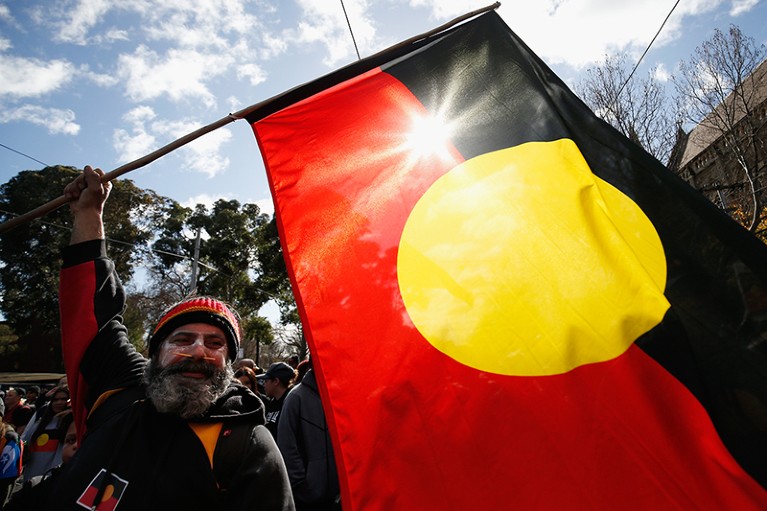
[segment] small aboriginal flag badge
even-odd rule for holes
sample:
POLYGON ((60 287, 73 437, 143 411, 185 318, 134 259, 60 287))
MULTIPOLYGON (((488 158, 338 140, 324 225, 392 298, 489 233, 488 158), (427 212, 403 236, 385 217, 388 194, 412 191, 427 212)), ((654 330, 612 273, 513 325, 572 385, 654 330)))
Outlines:
POLYGON ((77 504, 87 509, 98 511, 114 511, 119 503, 128 485, 128 481, 122 479, 111 473, 108 474, 105 469, 101 469, 77 501, 77 504), (99 489, 103 486, 105 487, 98 504, 95 503, 99 493, 99 489))

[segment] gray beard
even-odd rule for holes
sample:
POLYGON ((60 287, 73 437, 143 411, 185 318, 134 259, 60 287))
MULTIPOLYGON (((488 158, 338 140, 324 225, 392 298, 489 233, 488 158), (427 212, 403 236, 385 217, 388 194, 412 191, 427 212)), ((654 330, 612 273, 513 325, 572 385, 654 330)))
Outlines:
POLYGON ((179 415, 183 420, 201 416, 209 409, 211 405, 223 395, 235 376, 231 364, 227 363, 225 367, 220 369, 205 362, 184 361, 165 367, 159 367, 157 360, 153 357, 146 366, 143 377, 147 396, 159 412, 179 415), (209 376, 199 380, 184 377, 180 373, 188 371, 192 372, 199 371, 209 376))

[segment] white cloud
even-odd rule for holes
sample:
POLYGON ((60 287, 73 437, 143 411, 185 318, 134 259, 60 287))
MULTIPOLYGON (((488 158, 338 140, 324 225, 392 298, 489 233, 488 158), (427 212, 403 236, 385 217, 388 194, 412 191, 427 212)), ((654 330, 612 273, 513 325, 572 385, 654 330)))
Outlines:
MULTIPOLYGON (((322 62, 329 67, 335 67, 339 62, 356 60, 356 55, 346 19, 338 4, 324 0, 296 0, 302 10, 302 17, 295 32, 287 36, 302 44, 309 44, 322 43, 326 48, 329 54, 322 62)), ((354 37, 361 54, 366 54, 366 48, 371 48, 375 33, 374 24, 364 15, 370 3, 366 0, 347 0, 344 4, 354 32, 354 37)))
POLYGON ((759 3, 759 0, 733 0, 730 12, 730 15, 734 17, 738 16, 749 11, 759 3))
POLYGON ((200 194, 193 196, 184 201, 180 201, 181 205, 188 208, 193 208, 198 204, 202 204, 210 210, 215 202, 220 199, 229 200, 237 199, 242 204, 256 204, 259 208, 261 213, 270 215, 270 216, 274 214, 274 206, 271 197, 263 199, 242 199, 238 198, 233 194, 228 194, 215 196, 208 194, 200 194))
POLYGON ((100 41, 112 42, 117 41, 130 41, 129 35, 127 30, 113 28, 108 30, 102 35, 99 38, 100 41))
MULTIPOLYGON (((89 30, 96 25, 109 10, 112 6, 109 0, 81 0, 74 2, 75 6, 69 5, 73 2, 64 2, 59 5, 60 12, 56 17, 63 15, 63 19, 56 24, 59 30, 55 37, 60 41, 83 45, 87 43, 87 38, 89 30)), ((37 16, 45 15, 41 13, 37 16)))
POLYGON ((156 114, 153 109, 147 106, 140 106, 131 110, 123 115, 122 119, 131 125, 131 131, 122 128, 114 130, 113 135, 113 145, 118 155, 118 161, 121 163, 132 161, 145 155, 157 148, 157 142, 156 137, 147 130, 146 123, 156 118, 156 114))
MULTIPOLYGON (((576 68, 581 68, 600 59, 606 54, 625 49, 638 53, 642 52, 660 27, 674 3, 667 0, 647 0, 643 2, 623 2, 612 0, 543 0, 534 2, 503 2, 498 11, 512 29, 548 64, 568 64, 576 68)), ((705 14, 722 4, 725 0, 690 0, 679 4, 653 46, 659 47, 679 37, 682 17, 705 14)), ((410 6, 429 8, 433 17, 442 21, 453 18, 477 8, 477 3, 466 0, 410 0, 410 6)), ((737 2, 754 2, 757 0, 733 0, 737 2)))
POLYGON ((204 82, 211 78, 223 74, 232 62, 232 57, 224 54, 206 54, 191 50, 170 49, 166 55, 162 57, 142 44, 132 55, 121 55, 118 60, 117 76, 126 84, 126 93, 133 101, 146 101, 166 95, 173 101, 179 101, 191 99, 200 99, 207 107, 215 107, 216 99, 204 82))
POLYGON ((671 78, 671 73, 667 70, 663 64, 660 64, 654 68, 654 73, 653 78, 661 82, 668 82, 671 78))
POLYGON ((225 196, 215 196, 208 194, 198 194, 198 195, 191 197, 184 201, 181 201, 180 204, 185 207, 193 209, 199 204, 205 205, 206 209, 211 210, 214 203, 220 199, 229 200, 233 198, 231 195, 225 196))
POLYGON ((11 13, 9 8, 5 5, 0 4, 0 20, 2 20, 8 23, 14 24, 15 26, 15 21, 11 13))
MULTIPOLYGON (((131 110, 123 116, 123 120, 130 125, 130 129, 116 129, 113 134, 113 145, 119 156, 119 162, 132 161, 157 149, 159 145, 170 143, 200 128, 200 124, 190 120, 169 121, 158 118, 154 110, 146 106, 141 106, 131 110)), ((185 168, 213 177, 228 168, 230 160, 222 154, 222 148, 233 136, 228 128, 220 128, 191 142, 177 150, 175 154, 181 157, 185 168)))
POLYGON ((49 133, 54 134, 77 135, 81 127, 75 121, 75 113, 69 109, 47 108, 36 105, 31 105, 27 104, 16 108, 4 109, 0 111, 0 123, 17 122, 27 122, 47 128, 49 133))
MULTIPOLYGON (((186 167, 194 171, 205 174, 212 178, 227 169, 230 164, 229 158, 222 155, 222 148, 232 137, 231 131, 226 128, 220 128, 199 138, 185 146, 181 153, 186 167)), ((197 129, 199 125, 180 125, 173 126, 175 133, 174 138, 178 138, 197 129)))
MULTIPOLYGON (((624 49, 640 54, 644 50, 658 30, 666 17, 671 6, 667 0, 650 0, 643 2, 616 2, 612 0, 575 0, 567 2, 540 4, 510 4, 509 8, 500 8, 513 29, 545 60, 552 64, 563 63, 579 68, 599 59, 605 54, 624 49)), ((716 7, 723 0, 695 0, 680 4, 668 21, 654 45, 658 48, 679 36, 681 22, 684 16, 699 15, 716 7)))
POLYGON ((38 4, 28 10, 35 21, 50 30, 55 41, 94 46, 94 55, 99 55, 98 72, 81 65, 80 78, 84 77, 102 87, 120 86, 129 99, 137 103, 165 99, 175 102, 196 102, 208 108, 216 107, 216 97, 212 92, 213 82, 226 73, 252 86, 263 83, 267 76, 262 64, 263 60, 274 58, 288 50, 288 40, 275 35, 268 27, 268 20, 278 19, 281 11, 269 3, 261 0, 123 0, 116 2, 109 0, 59 0, 51 5, 38 4), (111 61, 108 56, 118 50, 119 55, 111 61))
POLYGON ((107 74, 97 73, 89 70, 87 66, 82 66, 78 74, 78 76, 89 80, 99 86, 104 87, 110 87, 120 83, 117 77, 107 74))
POLYGON ((10 40, 6 38, 0 36, 0 51, 4 51, 12 47, 12 44, 10 40))
POLYGON ((248 64, 244 64, 237 67, 237 76, 240 78, 247 78, 250 84, 254 86, 264 82, 266 79, 266 72, 259 66, 256 64, 250 63, 248 64))
POLYGON ((0 55, 0 96, 5 95, 20 97, 31 97, 38 96, 52 92, 71 81, 75 68, 71 63, 61 60, 44 61, 4 55, 0 55))
POLYGON ((270 215, 270 216, 274 214, 274 206, 271 198, 259 199, 255 200, 251 199, 241 199, 234 196, 234 194, 230 194, 215 196, 208 194, 201 194, 191 197, 184 201, 180 202, 181 205, 188 208, 193 208, 198 204, 202 204, 210 210, 215 202, 220 199, 229 200, 237 199, 242 204, 256 204, 259 208, 261 213, 270 215))
POLYGON ((267 198, 253 201, 245 201, 251 203, 255 203, 259 208, 262 213, 270 215, 270 216, 274 214, 274 205, 273 201, 271 197, 267 198))
POLYGON ((242 101, 235 96, 228 96, 225 101, 228 106, 229 112, 234 112, 239 111, 242 107, 242 101))
POLYGON ((147 122, 155 119, 157 115, 151 107, 147 106, 140 106, 131 110, 122 116, 123 120, 131 124, 135 127, 142 127, 147 122))
POLYGON ((277 37, 265 32, 261 37, 262 47, 260 50, 261 56, 266 59, 274 58, 286 52, 288 48, 287 39, 283 37, 277 37))
MULTIPOLYGON (((464 0, 410 0, 411 7, 426 7, 430 8, 432 17, 436 19, 454 18, 477 9, 478 6, 476 1, 464 0)), ((483 4, 482 6, 490 4, 483 4)))
POLYGON ((177 1, 169 1, 158 3, 144 12, 145 30, 150 39, 173 41, 176 45, 184 47, 225 47, 228 43, 225 37, 229 34, 248 34, 260 26, 258 17, 248 13, 248 2, 243 0, 208 0, 199 2, 177 1))
POLYGON ((144 156, 156 149, 156 141, 155 137, 143 130, 134 130, 130 132, 123 129, 116 129, 113 133, 113 145, 117 153, 117 158, 120 163, 124 163, 132 161, 144 156))

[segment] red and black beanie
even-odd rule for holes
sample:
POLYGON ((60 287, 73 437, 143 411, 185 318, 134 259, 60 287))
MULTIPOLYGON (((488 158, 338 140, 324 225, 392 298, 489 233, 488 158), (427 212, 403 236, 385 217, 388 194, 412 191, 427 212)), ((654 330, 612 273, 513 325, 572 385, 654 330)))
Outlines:
POLYGON ((148 343, 150 358, 155 353, 163 340, 174 330, 180 326, 191 323, 205 323, 221 328, 227 338, 228 348, 228 356, 231 361, 235 360, 238 354, 240 344, 239 323, 236 315, 225 303, 210 297, 195 297, 183 301, 173 306, 163 315, 150 335, 148 343))

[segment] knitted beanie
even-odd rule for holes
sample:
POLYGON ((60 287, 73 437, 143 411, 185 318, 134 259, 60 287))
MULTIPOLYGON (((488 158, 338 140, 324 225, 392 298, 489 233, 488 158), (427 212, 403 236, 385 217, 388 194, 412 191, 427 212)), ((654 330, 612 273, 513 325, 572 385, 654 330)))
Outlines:
POLYGON ((183 301, 175 305, 164 314, 150 335, 148 343, 150 358, 156 352, 159 346, 171 332, 180 326, 192 323, 205 323, 221 328, 226 337, 228 346, 228 356, 231 361, 235 360, 238 354, 240 344, 239 325, 236 315, 227 305, 220 301, 209 297, 195 297, 183 301))

